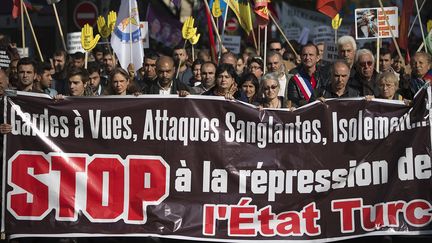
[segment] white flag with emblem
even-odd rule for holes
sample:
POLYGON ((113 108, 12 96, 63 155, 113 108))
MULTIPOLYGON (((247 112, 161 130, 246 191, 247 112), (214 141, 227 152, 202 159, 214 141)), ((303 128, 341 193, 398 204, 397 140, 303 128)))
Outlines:
POLYGON ((140 27, 140 23, 137 2, 136 0, 122 0, 118 14, 116 25, 114 29, 113 33, 111 37, 111 44, 114 51, 117 57, 122 68, 126 69, 130 63, 134 64, 135 70, 136 72, 142 66, 144 54, 141 35, 140 27))

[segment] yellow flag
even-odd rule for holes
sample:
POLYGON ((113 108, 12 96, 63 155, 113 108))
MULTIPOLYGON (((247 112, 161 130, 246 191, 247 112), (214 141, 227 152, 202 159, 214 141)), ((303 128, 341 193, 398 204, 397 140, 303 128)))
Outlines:
POLYGON ((197 28, 194 28, 194 18, 191 16, 189 16, 184 23, 182 29, 182 37, 186 40, 190 39, 196 34, 197 30, 197 28))
POLYGON ((334 30, 337 30, 340 26, 342 21, 342 17, 341 19, 338 13, 332 20, 332 26, 334 30))
POLYGON ((246 0, 229 0, 227 1, 228 5, 234 13, 238 19, 239 23, 244 30, 249 34, 252 30, 253 28, 251 12, 251 8, 249 2, 246 0))
POLYGON ((198 35, 194 35, 190 40, 189 38, 189 42, 193 45, 197 44, 200 37, 200 34, 196 34, 198 35))
POLYGON ((90 51, 95 47, 98 42, 100 38, 100 35, 98 34, 95 36, 93 36, 93 29, 89 24, 85 24, 81 31, 81 44, 84 50, 86 51, 90 51))
POLYGON ((212 15, 217 18, 221 16, 222 15, 222 11, 220 7, 220 0, 214 0, 212 7, 212 15))

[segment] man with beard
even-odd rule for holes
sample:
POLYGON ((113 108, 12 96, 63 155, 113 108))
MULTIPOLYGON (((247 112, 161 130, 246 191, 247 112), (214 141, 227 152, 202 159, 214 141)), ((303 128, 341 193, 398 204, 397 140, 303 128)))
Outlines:
POLYGON ((348 65, 344 60, 338 60, 334 62, 331 68, 330 82, 328 86, 321 97, 326 98, 339 98, 358 97, 359 94, 357 90, 353 89, 347 85, 349 79, 350 73, 350 69, 348 65))
POLYGON ((107 80, 100 76, 100 64, 97 62, 89 62, 88 65, 87 70, 89 74, 89 81, 88 86, 91 91, 92 95, 97 96, 103 95, 105 88, 107 84, 107 80))
POLYGON ((103 64, 104 70, 101 75, 104 79, 108 80, 109 76, 109 75, 113 69, 114 70, 117 66, 117 59, 115 53, 112 52, 112 49, 108 49, 103 51, 103 64))
POLYGON ((156 82, 153 83, 144 90, 143 90, 145 94, 158 94, 162 95, 177 94, 183 91, 189 91, 188 87, 183 83, 174 78, 175 72, 174 62, 172 58, 167 56, 161 56, 156 63, 156 68, 157 78, 156 82))
POLYGON ((191 88, 192 95, 193 94, 201 94, 209 90, 215 85, 216 79, 216 64, 213 64, 215 63, 208 61, 210 62, 206 62, 201 65, 201 78, 202 76, 201 84, 197 86, 191 88))
POLYGON ((26 57, 26 58, 19 59, 17 68, 18 70, 18 87, 17 87, 19 91, 33 92, 34 91, 33 87, 34 81, 36 77, 36 62, 32 59, 26 57))
POLYGON ((286 98, 288 82, 292 76, 292 75, 286 73, 285 69, 285 65, 283 63, 283 59, 280 53, 275 51, 270 51, 267 55, 267 70, 269 73, 272 72, 276 74, 278 78, 279 84, 280 89, 279 90, 278 96, 286 98))
POLYGON ((148 51, 145 56, 144 58, 143 67, 139 69, 139 74, 137 77, 137 82, 141 89, 143 90, 147 87, 156 82, 157 77, 156 70, 156 63, 159 57, 159 56, 156 52, 152 51, 148 51))
POLYGON ((9 83, 11 87, 15 87, 15 89, 18 85, 18 73, 17 66, 19 59, 20 58, 15 58, 10 61, 8 72, 9 70, 9 83))
POLYGON ((54 88, 60 94, 67 94, 69 90, 68 89, 68 83, 67 78, 68 70, 67 66, 68 58, 68 54, 63 50, 58 50, 54 53, 53 58, 53 63, 55 71, 55 72, 52 76, 53 80, 52 81, 52 88, 54 88))
POLYGON ((188 56, 186 49, 182 47, 178 47, 174 49, 173 54, 173 58, 175 63, 176 71, 177 72, 176 76, 181 83, 191 86, 189 82, 193 75, 191 68, 187 66, 188 56))
POLYGON ((337 42, 338 54, 339 59, 345 60, 345 61, 348 65, 350 68, 350 78, 347 84, 353 88, 357 84, 353 84, 354 80, 354 76, 356 75, 356 70, 354 65, 355 57, 357 49, 357 45, 355 39, 351 36, 343 36, 339 38, 337 42))
POLYGON ((42 62, 41 64, 40 62, 37 68, 37 73, 34 85, 33 86, 34 90, 47 94, 53 97, 58 94, 56 90, 51 88, 52 79, 51 70, 51 64, 46 62, 42 62))

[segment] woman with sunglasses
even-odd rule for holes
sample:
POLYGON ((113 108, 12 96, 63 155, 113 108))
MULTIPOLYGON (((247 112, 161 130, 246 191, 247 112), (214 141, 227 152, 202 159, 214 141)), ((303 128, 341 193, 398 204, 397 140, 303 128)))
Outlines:
POLYGON ((277 75, 276 73, 267 73, 267 74, 263 76, 260 87, 260 94, 261 94, 263 98, 261 102, 259 107, 262 108, 271 108, 276 109, 285 108, 289 108, 290 106, 287 101, 285 101, 283 97, 278 96, 278 91, 279 93, 280 86, 277 75))

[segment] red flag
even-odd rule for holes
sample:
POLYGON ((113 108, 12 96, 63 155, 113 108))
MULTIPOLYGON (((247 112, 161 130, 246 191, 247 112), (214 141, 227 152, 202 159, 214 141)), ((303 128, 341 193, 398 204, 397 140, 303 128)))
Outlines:
POLYGON ((216 53, 216 47, 214 39, 214 37, 213 33, 211 20, 212 16, 209 10, 206 7, 206 12, 207 22, 209 37, 210 46, 210 50, 213 62, 214 60, 215 62, 217 58, 216 53))
MULTIPOLYGON (((21 1, 22 0, 12 0, 13 2, 12 14, 12 18, 15 19, 19 17, 21 12, 21 7, 20 9, 21 1)), ((32 10, 33 8, 31 4, 31 3, 28 2, 23 0, 24 4, 25 4, 26 8, 32 10)))
POLYGON ((318 0, 316 5, 316 9, 322 13, 328 16, 333 19, 340 11, 345 1, 346 0, 318 0))
POLYGON ((269 12, 268 5, 269 0, 255 0, 254 3, 254 11, 257 17, 257 21, 258 25, 263 26, 267 25, 269 21, 269 17, 268 10, 269 12))
POLYGON ((401 49, 403 49, 407 50, 408 48, 408 33, 410 25, 410 18, 413 12, 414 0, 404 0, 403 3, 402 11, 400 19, 399 33, 398 44, 401 49))

